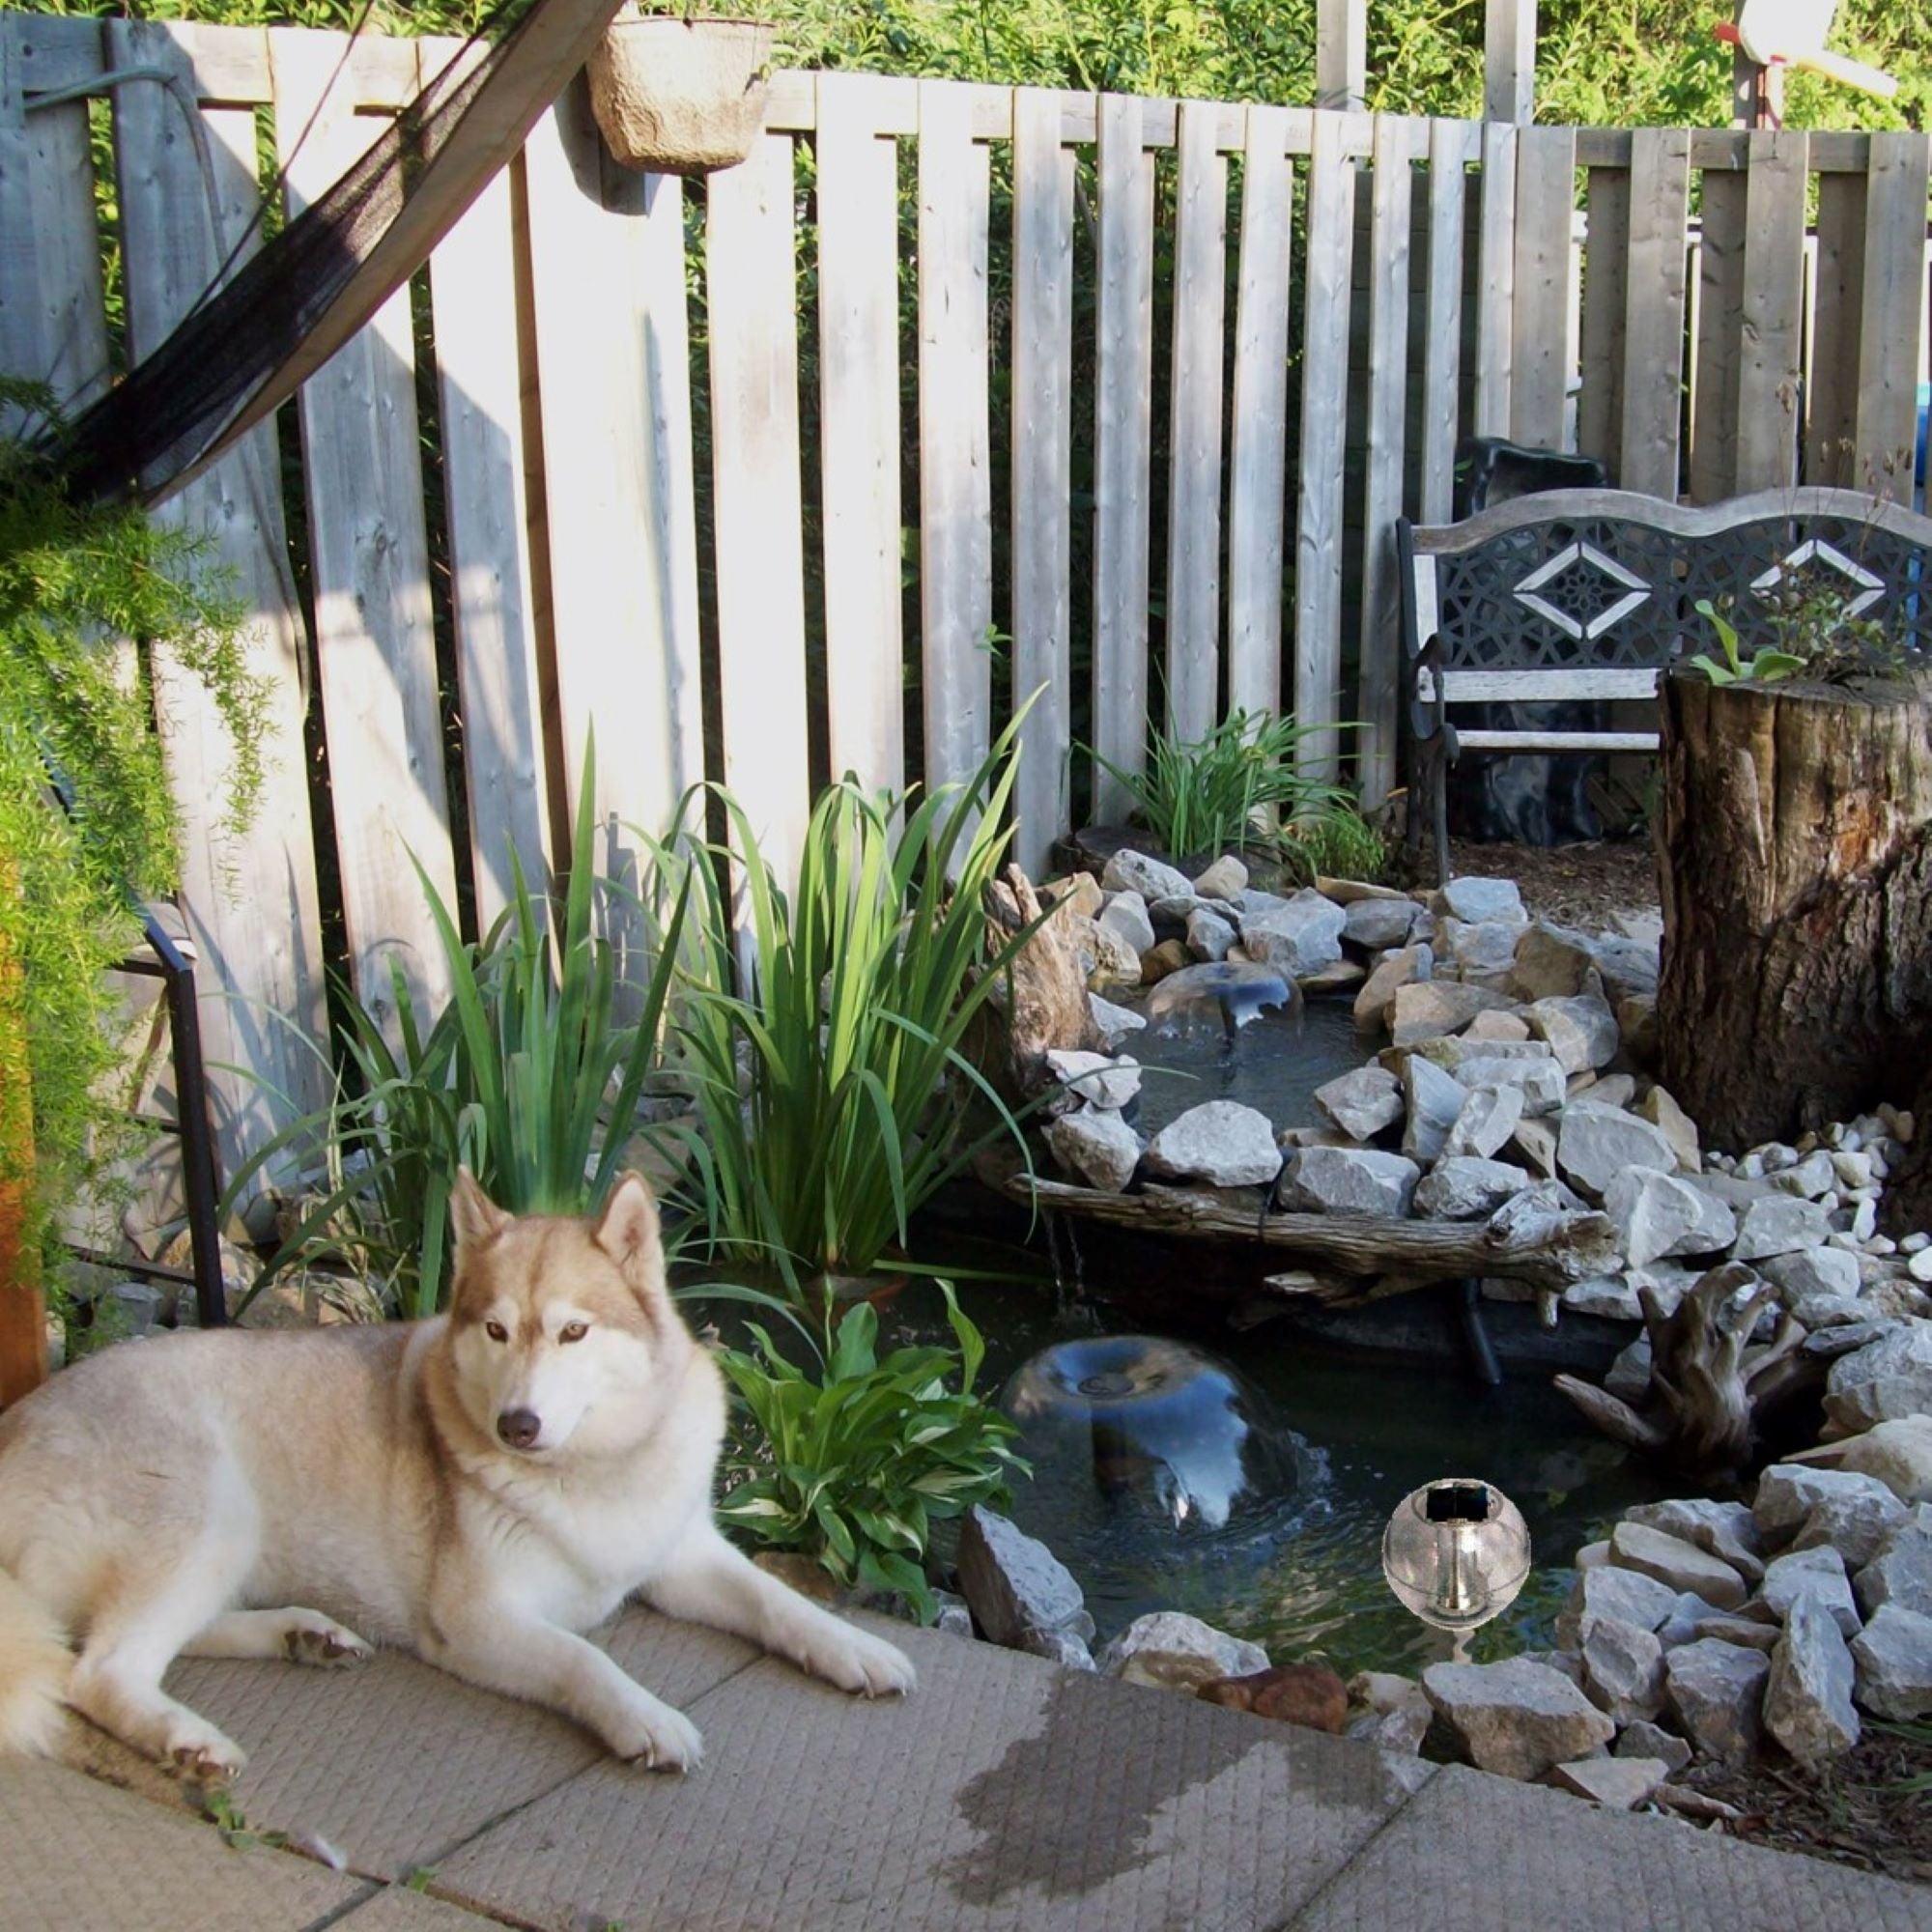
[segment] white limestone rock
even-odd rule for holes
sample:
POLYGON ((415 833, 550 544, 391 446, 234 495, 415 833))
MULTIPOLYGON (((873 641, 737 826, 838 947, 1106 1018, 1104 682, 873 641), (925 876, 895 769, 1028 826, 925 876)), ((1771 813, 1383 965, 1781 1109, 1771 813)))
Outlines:
POLYGON ((1599 1106, 1580 1098, 1563 1107, 1559 1122, 1557 1158, 1560 1171, 1574 1183, 1600 1200, 1618 1175, 1638 1168, 1669 1174, 1675 1168, 1675 1156, 1665 1136, 1655 1126, 1622 1111, 1599 1106))
POLYGON ((1816 1296, 1858 1296, 1862 1284, 1857 1256, 1838 1249, 1819 1246, 1764 1258, 1760 1272, 1780 1291, 1780 1299, 1795 1310, 1804 1299, 1816 1296))
POLYGON ((1910 1321, 1871 1345, 1834 1361, 1828 1377, 1825 1407, 1828 1417, 1845 1431, 1855 1433, 1878 1424, 1915 1414, 1932 1413, 1932 1322, 1910 1321))
POLYGON ((1507 1009, 1512 1004, 1500 994, 1454 980, 1411 980, 1394 992, 1390 1032, 1394 1045, 1403 1046, 1455 1033, 1483 1010, 1507 1009))
POLYGON ((1175 1612, 1157 1612, 1140 1616, 1103 1647, 1096 1660, 1100 1673, 1129 1683, 1192 1695, 1202 1685, 1221 1678, 1250 1675, 1269 1667, 1269 1658, 1262 1646, 1230 1635, 1190 1615, 1175 1612))
POLYGON ((1875 1718, 1902 1720, 1917 1719, 1932 1712, 1932 1618, 1889 1603, 1881 1605, 1849 1646, 1856 1673, 1855 1701, 1875 1718))
POLYGON ((1601 1617, 1593 1621, 1583 1635, 1580 1652, 1584 1690, 1594 1703, 1620 1725, 1634 1720, 1656 1719, 1663 1705, 1663 1651, 1656 1634, 1637 1626, 1601 1617))
POLYGON ((1699 1498, 1666 1500, 1634 1507, 1624 1513, 1624 1520, 1644 1525, 1701 1548, 1731 1566, 1748 1582, 1756 1582, 1764 1573, 1766 1554, 1763 1534, 1750 1508, 1740 1502, 1699 1498))
POLYGON ((1732 1253, 1736 1260, 1750 1262, 1821 1245, 1832 1231, 1828 1213, 1820 1205, 1783 1193, 1772 1193, 1752 1201, 1744 1210, 1732 1253))
POLYGON ((1274 1179, 1283 1162, 1268 1117, 1237 1101, 1208 1101, 1183 1112, 1153 1137, 1145 1157, 1150 1172, 1166 1177, 1195 1179, 1213 1186, 1237 1186, 1266 1183, 1274 1179))
POLYGON ((1402 1152, 1424 1166, 1437 1159, 1464 1103, 1466 1091, 1453 1076, 1421 1056, 1409 1056, 1402 1075, 1405 1119, 1402 1152))
POLYGON ((1688 1742, 1654 1722, 1638 1720, 1624 1727, 1612 1748, 1612 1758, 1655 1759, 1665 1764, 1665 1776, 1673 1776, 1690 1765, 1692 1753, 1688 1742))
POLYGON ((1459 1732, 1478 1769, 1525 1780, 1538 1778, 1557 1764, 1577 1760, 1608 1744, 1616 1729, 1613 1720, 1596 1708, 1570 1678, 1548 1665, 1520 1657, 1492 1664, 1435 1663, 1425 1669, 1422 1686, 1432 1707, 1459 1732))
POLYGON ((1531 1184, 1531 1178, 1520 1169, 1507 1163, 1472 1156, 1444 1156, 1415 1187, 1412 1211, 1426 1219, 1455 1221, 1484 1219, 1531 1184))
POLYGON ((1472 1156, 1488 1160, 1496 1156, 1513 1136, 1522 1117, 1523 1095, 1520 1088, 1509 1086, 1465 1089, 1458 1082, 1464 1097, 1440 1150, 1443 1157, 1472 1156))
POLYGON ((1701 1753, 1732 1762, 1747 1761, 1754 1753, 1761 1732, 1764 1690, 1771 1671, 1771 1659, 1756 1649, 1706 1637, 1669 1649, 1665 1659, 1665 1700, 1686 1736, 1701 1753))
POLYGON ((1521 924, 1528 923, 1515 880, 1463 875, 1449 879, 1431 896, 1433 910, 1472 924, 1492 919, 1521 924))
POLYGON ((1320 1109, 1341 1131, 1364 1142, 1402 1118, 1405 1109, 1398 1076, 1378 1065, 1356 1067, 1317 1089, 1312 1096, 1320 1109))
POLYGON ((1156 937, 1146 900, 1138 892, 1118 892, 1110 897, 1097 917, 1096 923, 1103 931, 1109 932, 1138 954, 1151 951, 1156 943, 1156 937))
POLYGON ((1702 1171, 1703 1163, 1697 1128, 1667 1090, 1654 1085, 1636 1103, 1634 1110, 1664 1133, 1677 1156, 1679 1169, 1686 1173, 1696 1174, 1702 1171))
POLYGON ((1193 880, 1193 892, 1202 898, 1233 902, 1247 886, 1250 874, 1243 862, 1234 854, 1227 854, 1216 860, 1193 880))
POLYGON ((1613 1755, 1608 1757, 1589 1758, 1552 1768, 1550 1781, 1557 1788, 1590 1800, 1606 1809, 1627 1811, 1647 1801, 1668 1776, 1668 1768, 1662 1758, 1613 1755))
POLYGON ((1534 1036, 1547 1041, 1568 1074, 1602 1068, 1617 1056, 1621 1039, 1614 1012, 1604 999, 1587 993, 1573 996, 1542 999, 1525 1008, 1523 1014, 1534 1036))
POLYGON ((1186 921, 1186 945, 1195 958, 1205 961, 1221 961, 1226 959, 1237 937, 1236 928, 1220 914, 1206 907, 1198 907, 1188 914, 1186 921))
POLYGON ((1142 1069, 1134 1059, 1070 1049, 1050 1049, 1045 1056, 1048 1068, 1059 1083, 1099 1111, 1120 1111, 1133 1100, 1141 1089, 1142 1069))
POLYGON ((1315 891, 1304 889, 1280 906, 1256 914, 1244 914, 1240 921, 1241 943, 1251 958, 1291 979, 1305 979, 1342 958, 1341 936, 1347 913, 1315 891))
POLYGON ((1792 1606, 1800 1598, 1808 1598, 1833 1619, 1846 1638, 1856 1634, 1861 1624, 1842 1556, 1828 1545, 1790 1551, 1772 1560, 1758 1588, 1758 1601, 1781 1620, 1788 1620, 1792 1606))
POLYGON ((1682 1539, 1627 1520, 1616 1524, 1610 1538, 1612 1562, 1652 1577, 1678 1592, 1694 1592, 1719 1608, 1733 1608, 1745 1603, 1747 1593, 1737 1570, 1718 1556, 1682 1539))
POLYGON ((1559 1612, 1554 1628, 1558 1644, 1566 1649, 1577 1650, 1590 1626, 1598 1620, 1615 1621, 1649 1632, 1658 1630, 1675 1607, 1678 1593, 1668 1585, 1639 1572, 1609 1563, 1579 1569, 1563 1610, 1559 1612))
POLYGON ((1094 1023, 1109 1047, 1114 1047, 1134 1032, 1144 1029, 1148 1023, 1144 1015, 1107 1000, 1091 991, 1088 996, 1089 1008, 1094 1023))
POLYGON ((1874 1555, 1860 1569, 1854 1580, 1856 1601, 1866 1617, 1889 1605, 1932 1617, 1932 1506, 1915 1505, 1906 1520, 1894 1525, 1883 1538, 1874 1555))
POLYGON ((1282 1207, 1291 1211, 1333 1213, 1345 1215, 1404 1217, 1408 1214, 1420 1171, 1415 1163, 1404 1156, 1375 1150, 1315 1147, 1298 1150, 1282 1179, 1277 1197, 1282 1207))
POLYGON ((1552 1055, 1508 1060, 1486 1050, 1461 1058, 1453 1070, 1458 1082, 1472 1091, 1487 1087, 1515 1089, 1520 1096, 1524 1119, 1551 1114, 1564 1107, 1567 1095, 1565 1076, 1552 1055))
POLYGON ((1123 848, 1108 859, 1101 877, 1101 886, 1107 893, 1135 893, 1146 905, 1162 898, 1194 895, 1195 889, 1185 875, 1173 867, 1143 853, 1123 848))
POLYGON ((1085 1108, 1048 1122, 1044 1134, 1054 1157, 1062 1167, 1087 1186, 1110 1193, 1122 1193, 1132 1179, 1144 1148, 1140 1137, 1117 1112, 1085 1108))
POLYGON ((1612 1176, 1604 1192, 1605 1209, 1618 1226, 1626 1258, 1632 1266, 1641 1267, 1659 1259, 1690 1255, 1712 1255, 1726 1249, 1736 1235, 1735 1215, 1724 1203, 1663 1171, 1634 1167, 1612 1176))
POLYGON ((1773 1653, 1762 1711, 1763 1724, 1799 1762, 1816 1767, 1858 1744, 1861 1725, 1853 1704, 1854 1660, 1836 1621, 1815 1597, 1803 1594, 1792 1603, 1781 1638, 1773 1653))
POLYGON ((1428 944, 1414 944, 1385 955, 1375 966, 1354 998, 1353 1012, 1354 1025, 1365 1032, 1378 1031, 1388 1025, 1394 1001, 1401 986, 1431 979, 1435 954, 1428 944))
POLYGON ((1353 901, 1346 907, 1343 938, 1351 944, 1375 952, 1405 946, 1420 910, 1414 901, 1406 897, 1395 899, 1366 898, 1353 901))

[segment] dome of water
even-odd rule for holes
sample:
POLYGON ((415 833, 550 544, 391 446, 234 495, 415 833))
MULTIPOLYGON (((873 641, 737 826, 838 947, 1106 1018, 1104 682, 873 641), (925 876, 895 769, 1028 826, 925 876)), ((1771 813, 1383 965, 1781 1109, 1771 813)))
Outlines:
POLYGON ((1172 1340, 1131 1335, 1063 1341, 1029 1359, 1008 1382, 1001 1404, 1021 1429, 1018 1449, 1035 1466, 1027 1507, 1075 1529, 1083 1542, 1138 1523, 1192 1532, 1257 1529, 1281 1519, 1318 1464, 1305 1443, 1274 1419, 1265 1398, 1231 1367, 1205 1351, 1172 1340))
POLYGON ((1231 1034, 1266 1010, 1298 1016, 1303 1001, 1298 985, 1270 968, 1252 962, 1208 962, 1183 968, 1159 980, 1144 1007, 1151 1024, 1173 1026, 1194 1016, 1208 1017, 1231 1034))

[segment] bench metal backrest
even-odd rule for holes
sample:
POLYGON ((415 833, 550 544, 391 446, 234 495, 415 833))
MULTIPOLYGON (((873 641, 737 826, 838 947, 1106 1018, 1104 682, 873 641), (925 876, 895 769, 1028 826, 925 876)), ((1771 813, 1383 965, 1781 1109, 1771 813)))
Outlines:
MULTIPOLYGON (((1564 490, 1520 497, 1452 526, 1398 526, 1412 729, 1418 740, 1440 732, 1448 706, 1475 701, 1628 698, 1653 696, 1658 672, 1684 652, 1718 651, 1716 636, 1694 607, 1702 598, 1726 611, 1752 649, 1752 609, 1791 574, 1842 590, 1843 614, 1876 620, 1907 644, 1932 648, 1932 519, 1856 491, 1804 488, 1768 492, 1693 509, 1621 490, 1564 490)), ((1655 749, 1654 731, 1472 730, 1458 733, 1461 748, 1502 752, 1655 749)))

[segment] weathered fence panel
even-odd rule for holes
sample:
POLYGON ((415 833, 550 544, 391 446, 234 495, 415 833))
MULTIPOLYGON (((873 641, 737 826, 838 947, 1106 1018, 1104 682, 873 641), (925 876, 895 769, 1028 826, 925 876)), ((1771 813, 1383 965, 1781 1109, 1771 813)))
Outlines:
MULTIPOLYGON (((1378 798, 1402 780, 1389 531, 1398 513, 1447 518, 1459 438, 1502 433, 1603 455, 1623 487, 1701 498, 1803 479, 1908 489, 1925 322, 1926 136, 1545 128, 838 75, 780 74, 753 157, 698 190, 614 165, 574 87, 429 265, 436 421, 418 420, 417 338, 402 297, 304 393, 301 500, 268 424, 167 512, 213 534, 255 611, 251 649, 274 689, 270 799, 243 841, 220 830, 224 749, 191 681, 156 666, 170 767, 189 822, 187 899, 203 952, 214 1050, 303 1099, 317 1071, 272 1013, 319 1028, 323 965, 343 964, 374 1003, 399 952, 415 993, 434 998, 439 968, 410 852, 483 923, 560 850, 589 727, 598 727, 601 862, 622 871, 695 780, 728 782, 782 869, 798 846, 816 758, 883 787, 963 777, 1034 691, 1016 795, 1016 856, 1037 872, 1069 821, 1124 810, 1125 790, 1075 748, 1138 770, 1151 726, 1198 737, 1225 709, 1292 707, 1317 728, 1305 755, 1378 798), (325 962, 301 727, 312 649, 350 958, 325 962), (434 581, 426 499, 447 522, 450 583, 434 581), (290 565, 291 529, 317 588, 313 642, 290 565)), ((198 108, 148 78, 113 88, 128 351, 143 355, 202 293, 257 196, 256 113, 294 155, 290 193, 312 195, 452 45, 368 41, 340 68, 340 36, 0 15, 0 362, 83 400, 108 379, 109 345, 86 105, 40 98, 126 65, 167 68, 198 108)), ((223 1088, 231 1158, 273 1115, 240 1078, 223 1088)))

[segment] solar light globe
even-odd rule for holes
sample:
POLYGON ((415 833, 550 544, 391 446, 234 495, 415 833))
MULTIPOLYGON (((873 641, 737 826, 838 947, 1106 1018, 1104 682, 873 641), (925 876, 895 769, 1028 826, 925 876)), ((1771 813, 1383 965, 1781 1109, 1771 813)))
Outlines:
POLYGON ((1498 1489, 1474 1479, 1451 1478, 1428 1483, 1405 1497, 1391 1516, 1382 1541, 1383 1572, 1393 1592, 1408 1609, 1430 1625, 1451 1631, 1470 1631, 1494 1618, 1516 1599, 1527 1577, 1531 1559, 1529 1532, 1520 1511, 1498 1489))

